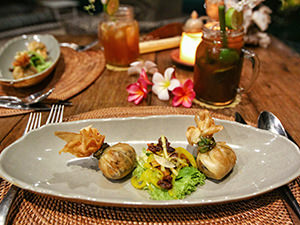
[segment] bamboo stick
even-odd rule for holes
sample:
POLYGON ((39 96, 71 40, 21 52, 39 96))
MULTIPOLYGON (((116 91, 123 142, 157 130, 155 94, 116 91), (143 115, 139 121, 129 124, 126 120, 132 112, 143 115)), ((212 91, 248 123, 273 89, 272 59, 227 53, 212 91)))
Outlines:
POLYGON ((175 37, 167 38, 156 40, 154 40, 142 42, 139 43, 139 48, 140 54, 148 53, 152 52, 159 51, 172 48, 175 48, 179 46, 181 38, 181 36, 177 36, 175 37))

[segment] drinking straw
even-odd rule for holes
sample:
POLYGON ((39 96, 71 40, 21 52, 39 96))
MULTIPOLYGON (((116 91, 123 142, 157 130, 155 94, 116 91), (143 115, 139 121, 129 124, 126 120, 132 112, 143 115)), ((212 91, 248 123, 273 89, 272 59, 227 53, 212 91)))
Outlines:
POLYGON ((222 38, 223 47, 226 48, 227 46, 226 28, 225 17, 225 7, 224 5, 220 5, 218 8, 219 18, 220 29, 220 33, 222 38))

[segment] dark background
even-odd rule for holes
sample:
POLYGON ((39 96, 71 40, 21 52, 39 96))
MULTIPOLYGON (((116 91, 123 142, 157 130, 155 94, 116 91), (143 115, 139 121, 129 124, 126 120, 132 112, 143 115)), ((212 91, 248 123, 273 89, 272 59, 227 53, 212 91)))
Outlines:
MULTIPOLYGON (((32 25, 55 22, 58 19, 54 17, 52 9, 41 7, 38 0, 13 0, 7 1, 1 0, 0 5, 0 33, 5 32, 32 25)), ((138 21, 157 21, 166 20, 174 18, 187 18, 193 10, 196 10, 200 16, 205 15, 204 0, 174 0, 170 1, 162 0, 119 0, 123 4, 129 4, 134 6, 135 12, 135 16, 138 21)), ((272 9, 272 22, 268 28, 267 32, 279 38, 295 50, 300 53, 300 7, 296 7, 289 9, 281 10, 281 0, 267 0, 263 3, 272 9)), ((78 0, 78 5, 77 9, 80 15, 88 15, 83 7, 88 4, 88 0, 78 0)), ((96 11, 94 16, 102 11, 102 7, 99 0, 96 0, 96 11)))

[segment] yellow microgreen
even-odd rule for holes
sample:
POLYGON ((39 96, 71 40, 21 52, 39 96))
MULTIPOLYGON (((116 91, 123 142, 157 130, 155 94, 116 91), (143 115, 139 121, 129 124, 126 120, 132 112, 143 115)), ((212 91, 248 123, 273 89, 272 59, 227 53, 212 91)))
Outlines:
POLYGON ((168 155, 167 151, 166 140, 164 136, 161 136, 162 145, 164 156, 167 160, 168 159, 168 155))

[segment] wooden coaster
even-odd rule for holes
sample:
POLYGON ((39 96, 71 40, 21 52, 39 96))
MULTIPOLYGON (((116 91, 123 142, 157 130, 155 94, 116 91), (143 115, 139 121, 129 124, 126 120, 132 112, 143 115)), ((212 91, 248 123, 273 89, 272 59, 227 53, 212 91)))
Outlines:
POLYGON ((240 94, 237 94, 237 95, 232 103, 229 104, 224 106, 220 106, 210 105, 206 103, 200 101, 196 99, 193 100, 193 104, 194 103, 205 108, 210 109, 218 109, 233 108, 237 106, 241 101, 241 97, 242 98, 240 94))
MULTIPOLYGON (((12 95, 20 97, 24 97, 29 95, 37 91, 50 89, 54 87, 55 88, 52 94, 47 99, 66 100, 77 94, 86 88, 96 80, 100 76, 103 71, 105 67, 105 59, 104 55, 102 51, 92 51, 78 52, 70 48, 65 47, 61 47, 61 56, 59 60, 58 64, 53 74, 43 81, 37 85, 32 87, 28 88, 21 89, 3 86, 0 86, 0 95, 12 95)), ((0 116, 8 116, 27 113, 31 111, 0 108, 0 116)))

